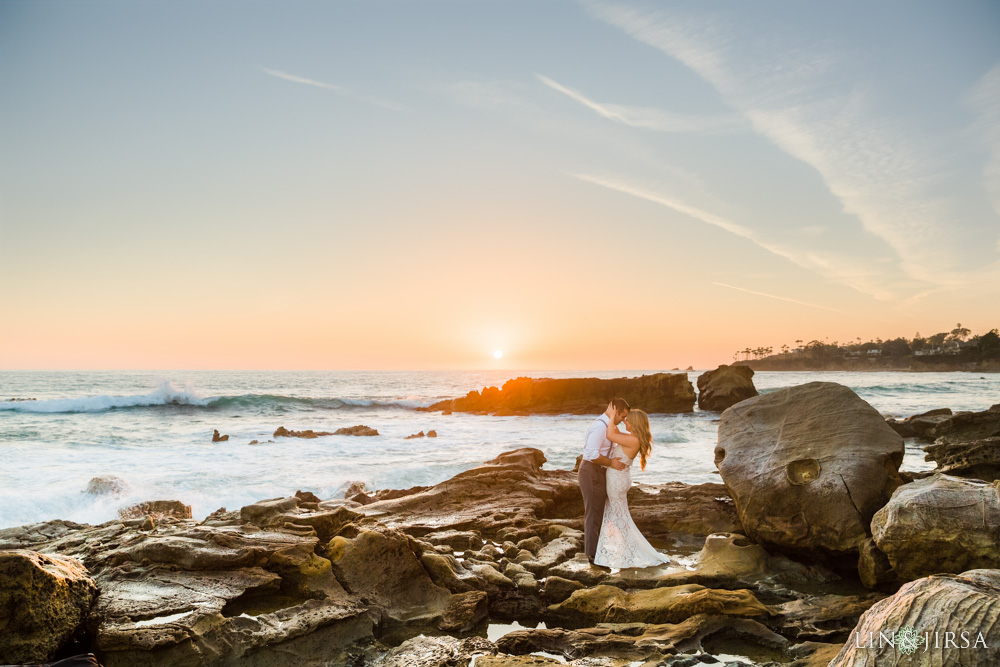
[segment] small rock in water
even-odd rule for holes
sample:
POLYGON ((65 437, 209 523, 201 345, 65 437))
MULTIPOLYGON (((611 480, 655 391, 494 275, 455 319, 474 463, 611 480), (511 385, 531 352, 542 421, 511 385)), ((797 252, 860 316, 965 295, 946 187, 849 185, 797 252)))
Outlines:
POLYGON ((309 439, 324 436, 332 435, 332 433, 323 431, 319 432, 315 432, 312 430, 299 431, 289 430, 282 426, 273 433, 273 437, 295 437, 309 439))
POLYGON ((147 501, 130 506, 119 511, 119 517, 122 519, 134 519, 149 515, 160 518, 167 517, 171 517, 183 519, 190 519, 192 516, 191 507, 176 500, 158 500, 154 501, 147 501))
POLYGON ((364 482, 358 481, 354 481, 349 483, 346 490, 345 489, 344 497, 349 499, 358 494, 362 494, 366 493, 366 487, 364 482))
POLYGON ((259 441, 255 439, 248 443, 248 445, 252 445, 259 444, 259 441))
POLYGON ((438 434, 437 433, 435 430, 431 430, 427 432, 427 437, 437 437, 438 434))
POLYGON ((411 439, 420 438, 425 436, 425 434, 422 430, 418 433, 409 435, 404 439, 411 439))
POLYGON ((92 478, 88 484, 86 492, 92 495, 123 495, 126 493, 128 486, 126 482, 117 476, 107 475, 92 478))
POLYGON ((377 430, 364 425, 358 425, 347 428, 341 428, 334 432, 333 435, 371 436, 375 436, 379 435, 377 430))
POLYGON ((213 433, 212 442, 221 442, 228 441, 230 435, 220 435, 220 432, 216 429, 213 433))

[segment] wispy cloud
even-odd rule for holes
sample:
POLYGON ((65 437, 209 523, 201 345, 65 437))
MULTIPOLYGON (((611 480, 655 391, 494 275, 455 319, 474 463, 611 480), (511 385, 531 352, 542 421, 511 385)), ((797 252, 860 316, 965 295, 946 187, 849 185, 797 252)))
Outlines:
POLYGON ((678 198, 655 192, 649 189, 612 178, 585 174, 572 174, 579 180, 613 190, 664 206, 699 221, 719 228, 749 241, 758 247, 795 265, 818 274, 823 277, 879 299, 887 300, 893 297, 897 290, 906 287, 893 280, 886 279, 883 268, 878 265, 886 263, 887 258, 880 261, 853 257, 829 251, 818 251, 800 248, 766 239, 763 235, 747 226, 682 201, 678 198))
POLYGON ((673 114, 654 108, 628 106, 596 102, 578 91, 563 85, 544 75, 536 74, 537 78, 548 87, 565 95, 603 117, 633 127, 663 132, 716 134, 738 132, 747 128, 747 124, 742 117, 736 114, 712 115, 700 116, 673 114))
POLYGON ((786 297, 779 296, 756 291, 717 282, 712 282, 712 284, 730 289, 777 300, 784 301, 812 308, 830 311, 845 314, 845 311, 834 308, 806 302, 786 297))
POLYGON ((269 68, 261 68, 264 73, 277 78, 328 90, 343 96, 352 98, 358 101, 392 111, 401 111, 402 107, 397 104, 362 94, 345 87, 335 84, 320 81, 269 68))
MULTIPOLYGON (((889 267, 874 279, 884 284, 900 271, 914 284, 913 294, 934 285, 970 285, 970 266, 990 260, 981 249, 993 246, 995 237, 983 223, 962 224, 968 220, 967 201, 949 195, 954 168, 950 155, 938 148, 950 138, 927 135, 913 122, 880 114, 862 86, 844 81, 864 82, 866 74, 831 44, 811 45, 785 33, 748 32, 736 16, 721 14, 686 15, 677 11, 652 12, 623 5, 593 1, 585 3, 592 15, 687 65, 708 83, 763 136, 786 153, 815 169, 846 212, 856 217, 868 232, 887 243, 898 256, 898 267, 889 267)), ((987 181, 993 169, 1000 169, 1000 162, 991 162, 987 169, 987 181)), ((903 296, 883 288, 884 296, 903 296)), ((993 91, 991 78, 982 87, 993 91)))

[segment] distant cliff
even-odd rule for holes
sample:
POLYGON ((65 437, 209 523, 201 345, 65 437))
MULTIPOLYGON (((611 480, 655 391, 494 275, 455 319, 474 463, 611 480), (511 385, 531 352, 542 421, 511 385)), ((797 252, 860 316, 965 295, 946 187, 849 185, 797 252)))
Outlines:
POLYGON ((946 372, 957 371, 980 372, 1000 372, 1000 360, 992 359, 973 361, 964 360, 957 356, 951 357, 940 355, 922 357, 913 355, 886 357, 857 357, 817 359, 804 354, 785 354, 754 360, 737 362, 733 365, 747 366, 756 371, 850 371, 854 372, 879 371, 946 372))

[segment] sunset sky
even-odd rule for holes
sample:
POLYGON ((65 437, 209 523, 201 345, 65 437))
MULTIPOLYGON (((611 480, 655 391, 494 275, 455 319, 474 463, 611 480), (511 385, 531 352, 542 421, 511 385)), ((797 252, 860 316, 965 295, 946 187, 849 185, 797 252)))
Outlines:
POLYGON ((153 369, 649 369, 726 364, 736 349, 806 341, 927 335, 962 324, 978 334, 1000 325, 1000 10, 998 2, 668 2, 473 1, 241 2, 0 2, 0 369, 148 368, 153 369))

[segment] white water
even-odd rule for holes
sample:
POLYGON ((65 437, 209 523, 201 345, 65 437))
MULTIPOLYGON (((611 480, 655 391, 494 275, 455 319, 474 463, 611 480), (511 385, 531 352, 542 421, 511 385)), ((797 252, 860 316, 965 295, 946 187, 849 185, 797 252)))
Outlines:
MULTIPOLYGON (((519 373, 515 372, 0 372, 0 400, 35 397, 35 401, 0 402, 0 527, 59 518, 94 524, 114 518, 119 508, 140 500, 177 499, 189 504, 199 519, 223 505, 231 510, 257 500, 309 490, 324 498, 336 496, 350 480, 361 480, 371 489, 432 485, 514 448, 530 446, 545 451, 550 468, 572 468, 591 418, 578 416, 501 417, 417 412, 411 409, 522 375, 538 377, 622 377, 657 371, 519 373), (378 429, 380 437, 329 436, 310 440, 282 438, 267 443, 276 427, 330 431, 362 423, 378 429), (128 483, 122 496, 95 496, 84 493, 89 479, 112 474, 128 483), (440 437, 406 440, 406 435, 436 429, 440 437), (228 442, 211 443, 213 428, 231 436, 228 442)), ((847 384, 883 413, 904 416, 939 407, 982 410, 1000 401, 1000 376, 963 373, 760 373, 753 380, 762 393, 819 379, 847 384)), ((688 415, 651 415, 655 450, 645 472, 635 474, 638 482, 657 483, 672 480, 694 483, 719 480, 713 464, 717 414, 696 412, 688 415)), ((919 447, 910 445, 903 467, 912 470, 928 468, 919 447)))

